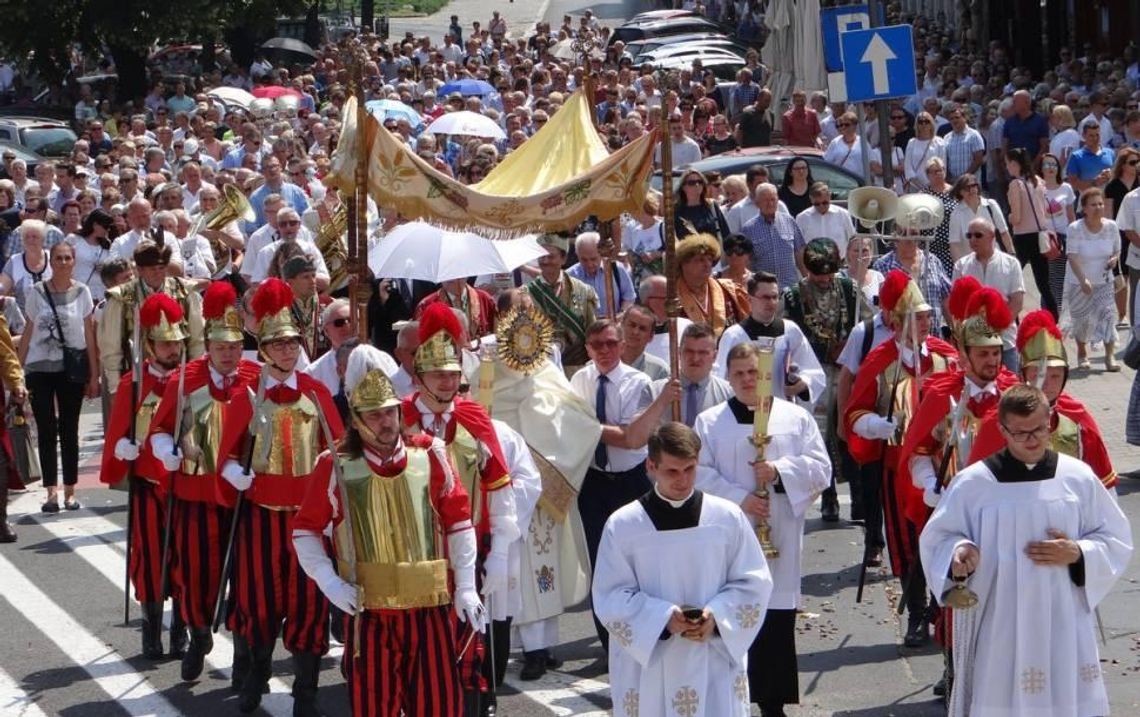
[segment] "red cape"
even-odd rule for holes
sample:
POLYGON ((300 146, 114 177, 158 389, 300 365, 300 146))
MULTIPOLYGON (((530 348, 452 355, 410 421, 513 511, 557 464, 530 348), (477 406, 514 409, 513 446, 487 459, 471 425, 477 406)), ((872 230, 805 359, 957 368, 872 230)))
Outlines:
MULTIPOLYGON (((1080 459, 1090 466, 1107 489, 1115 488, 1118 480, 1098 426, 1092 416, 1081 402, 1062 392, 1054 405, 1054 411, 1076 422, 1080 431, 1080 459)), ((1005 447, 1005 442, 1000 432, 996 410, 992 410, 984 419, 972 447, 968 462, 973 463, 984 459, 1005 447)))
MULTIPOLYGON (((923 386, 923 398, 907 430, 900 453, 897 468, 898 479, 905 484, 913 485, 909 464, 911 457, 924 455, 932 457, 937 472, 943 451, 943 442, 934 437, 934 430, 949 416, 951 399, 957 400, 962 395, 965 379, 965 370, 961 368, 932 375, 923 386)), ((908 518, 920 531, 931 511, 922 500, 922 491, 916 489, 913 494, 918 498, 908 501, 906 513, 908 518)), ((1019 381, 1017 375, 1002 366, 994 381, 1000 394, 1019 381)), ((958 471, 969 464, 959 462, 958 471)))
MULTIPOLYGON (((878 377, 898 359, 898 346, 894 340, 888 340, 873 349, 860 365, 848 402, 844 418, 849 452, 858 463, 863 464, 875 462, 881 458, 883 441, 866 439, 856 434, 853 427, 858 418, 868 412, 875 413, 879 386, 878 377)), ((946 358, 951 367, 956 365, 958 354, 951 344, 935 337, 925 339, 929 352, 946 358)), ((933 365, 933 357, 927 354, 922 361, 923 372, 929 372, 933 365)), ((903 368, 913 377, 913 370, 903 368)))
MULTIPOLYGON (((479 307, 478 325, 472 325, 468 327, 468 336, 476 338, 493 333, 497 315, 497 307, 494 299, 487 292, 468 285, 468 301, 477 300, 479 307)), ((431 304, 444 301, 441 295, 445 290, 441 289, 423 298, 415 309, 414 318, 418 320, 426 309, 431 304)), ((471 316, 470 311, 466 315, 471 316)))
MULTIPOLYGON (((223 424, 223 439, 218 455, 243 462, 253 416, 253 405, 248 391, 239 391, 234 396, 223 424)), ((307 478, 271 476, 258 474, 251 487, 246 493, 246 499, 258 504, 273 506, 300 506, 311 472, 307 478)), ((314 397, 320 411, 328 422, 335 441, 339 441, 344 433, 344 428, 328 388, 310 375, 295 371, 297 388, 303 395, 314 397)), ((218 503, 232 504, 234 493, 228 482, 223 480, 217 481, 220 492, 218 503)), ((248 386, 256 395, 257 385, 256 380, 248 386)), ((318 445, 327 449, 322 435, 318 445)))
MULTIPOLYGON (((167 385, 177 385, 178 370, 173 371, 162 382, 149 371, 150 360, 143 362, 141 389, 137 405, 131 406, 133 375, 130 371, 122 376, 112 400, 112 405, 106 428, 100 475, 100 482, 110 485, 120 482, 127 474, 128 463, 114 457, 115 445, 119 439, 127 437, 131 423, 146 397, 153 393, 161 396, 167 385)), ((150 430, 134 438, 139 445, 139 456, 135 463, 135 474, 158 484, 164 489, 168 478, 168 473, 162 463, 154 457, 147 439, 150 430)))
MULTIPOLYGON (((212 477, 198 476, 188 480, 176 479, 175 492, 178 499, 209 502, 217 502, 220 495, 228 500, 221 505, 232 505, 235 495, 228 483, 221 487, 220 474, 212 477)), ((162 432, 173 436, 178 399, 178 381, 169 381, 151 424, 151 435, 162 432)), ((184 392, 188 396, 209 386, 208 390, 219 391, 212 386, 207 354, 186 363, 184 392)), ((229 399, 238 393, 244 393, 246 386, 256 386, 260 372, 260 364, 242 358, 237 369, 238 378, 235 385, 229 389, 229 399)), ((222 410, 227 413, 232 405, 232 401, 227 401, 222 410)), ((215 396, 222 401, 222 396, 215 396)))
MULTIPOLYGON (((480 485, 484 491, 493 491, 510 485, 509 472, 496 433, 489 416, 481 404, 466 398, 457 397, 453 400, 451 413, 454 420, 447 427, 447 435, 441 437, 448 445, 454 439, 456 422, 461 425, 478 441, 485 447, 490 454, 481 471, 480 485)), ((419 426, 422 414, 416 405, 417 392, 403 400, 402 407, 403 420, 406 427, 419 426)))

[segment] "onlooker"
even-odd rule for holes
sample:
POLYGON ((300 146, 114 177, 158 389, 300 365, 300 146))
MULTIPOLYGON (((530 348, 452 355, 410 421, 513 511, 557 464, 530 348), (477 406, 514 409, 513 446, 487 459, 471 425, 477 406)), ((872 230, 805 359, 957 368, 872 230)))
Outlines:
POLYGON ((1045 118, 1033 111, 1031 94, 1025 90, 1017 90, 1012 97, 1012 115, 1005 120, 1003 128, 1003 152, 1007 156, 1012 149, 1020 148, 1025 150, 1030 162, 1041 152, 1049 151, 1049 127, 1045 118))
POLYGON ((774 122, 773 114, 770 109, 772 98, 771 92, 767 88, 758 91, 754 103, 748 106, 739 114, 735 132, 735 138, 739 147, 744 148, 770 145, 774 122))
MULTIPOLYGON (((963 276, 972 276, 983 285, 996 289, 1005 299, 1013 316, 1018 316, 1022 309, 1025 291, 1022 267, 1013 255, 996 250, 995 226, 988 218, 978 217, 970 220, 965 233, 971 252, 955 262, 952 279, 955 280, 963 276)), ((1019 354, 1015 343, 1017 327, 1012 323, 1002 334, 1003 351, 1002 362, 1010 371, 1017 372, 1019 368, 1019 354)))
POLYGON ((675 208, 674 229, 678 241, 692 234, 709 234, 716 237, 722 242, 732 233, 723 212, 718 204, 709 197, 708 181, 700 171, 690 169, 682 175, 675 208))
POLYGON ((864 176, 863 156, 866 146, 862 138, 857 135, 857 116, 852 112, 844 112, 834 124, 841 133, 830 142, 824 154, 825 161, 843 168, 866 180, 864 176))
POLYGON ((950 216, 949 233, 949 243, 951 256, 955 262, 969 252, 966 234, 969 223, 976 218, 987 218, 993 225, 1005 251, 1011 254, 1015 251, 1003 213, 995 200, 982 196, 980 182, 972 175, 963 175, 954 182, 952 194, 957 204, 950 216))
POLYGON ((101 209, 95 209, 86 218, 72 244, 75 250, 75 264, 72 271, 90 291, 93 301, 97 304, 103 300, 105 290, 99 271, 99 265, 111 257, 110 251, 111 243, 116 233, 112 217, 101 209))
MULTIPOLYGON (((1060 315, 1063 310, 1065 276, 1067 269, 1067 259, 1064 252, 1068 227, 1075 219, 1076 196, 1070 184, 1060 180, 1062 164, 1054 154, 1046 153, 1038 156, 1038 173, 1044 184, 1045 205, 1049 223, 1045 228, 1056 233, 1062 252, 1061 256, 1048 260, 1049 268, 1049 285, 1060 315)), ((1140 266, 1140 252, 1133 252, 1133 256, 1140 266)))
POLYGON ((1096 124, 1087 124, 1080 129, 1084 145, 1072 152, 1066 165, 1065 178, 1078 193, 1093 187, 1102 188, 1111 180, 1111 170, 1115 156, 1112 150, 1102 146, 1100 127, 1096 124))
POLYGON ((44 248, 48 227, 44 221, 36 219, 25 219, 18 229, 18 237, 24 251, 13 254, 5 264, 0 274, 0 293, 14 296, 20 309, 26 313, 26 303, 27 295, 35 283, 52 277, 52 267, 49 258, 48 251, 44 248))
POLYGON ((1039 232, 1047 230, 1048 219, 1046 215, 1043 184, 1033 172, 1028 153, 1019 147, 1008 152, 1006 166, 1010 179, 1007 198, 1010 207, 1009 224, 1017 257, 1023 268, 1027 263, 1031 266, 1038 291, 1040 295, 1041 307, 1049 311, 1056 318, 1059 314, 1048 280, 1048 263, 1040 248, 1039 232))
POLYGON ((1080 202, 1084 217, 1072 223, 1068 229, 1066 253, 1069 260, 1070 272, 1066 287, 1069 322, 1063 322, 1062 327, 1077 343, 1077 368, 1089 369, 1087 347, 1090 342, 1104 343, 1106 371, 1115 372, 1121 370, 1114 357, 1116 339, 1115 284, 1113 269, 1119 262, 1120 248, 1120 234, 1115 222, 1104 217, 1105 209, 1103 191, 1098 188, 1090 188, 1081 193, 1080 202))
MULTIPOLYGON (((914 136, 906 145, 904 155, 904 189, 908 192, 920 191, 927 186, 925 170, 927 161, 934 156, 946 160, 945 140, 935 135, 933 118, 929 113, 921 112, 916 116, 914 136)), ((901 113, 903 110, 894 110, 901 113)))
POLYGON ((769 272, 777 277, 781 291, 796 283, 803 274, 803 253, 806 243, 802 233, 790 215, 778 211, 778 191, 773 184, 763 183, 756 187, 753 198, 759 213, 743 226, 741 232, 753 245, 752 272, 769 272))
POLYGON ((65 509, 76 510, 81 506, 74 496, 78 477, 80 411, 84 397, 93 398, 99 396, 99 362, 94 329, 94 303, 87 287, 72 278, 75 256, 72 246, 62 242, 51 249, 52 275, 31 287, 26 298, 27 325, 21 338, 18 351, 25 373, 32 408, 38 431, 38 450, 47 497, 42 510, 51 514, 60 511, 57 488, 58 468, 62 468, 65 509), (57 440, 61 459, 57 461, 57 440), (71 351, 74 361, 64 355, 71 351), (81 366, 84 356, 88 365, 81 366))
POLYGON ((1050 117, 1050 124, 1055 133, 1050 141, 1048 152, 1058 158, 1062 172, 1062 179, 1070 156, 1081 144, 1081 136, 1075 128, 1076 124, 1071 108, 1064 104, 1060 104, 1053 107, 1050 117))
POLYGON ((926 173, 927 179, 927 185, 922 191, 935 197, 942 203, 943 208, 942 221, 934 230, 934 235, 929 244, 929 251, 942 263, 944 272, 948 275, 952 273, 952 260, 949 243, 950 233, 950 220, 956 206, 956 200, 953 195, 952 188, 947 182, 947 171, 945 163, 936 156, 927 161, 926 173))
MULTIPOLYGON (((1110 180, 1104 188, 1106 208, 1105 215, 1118 223, 1124 197, 1130 192, 1140 186, 1140 173, 1137 168, 1140 163, 1140 151, 1129 147, 1124 147, 1118 151, 1113 166, 1110 180)), ((1114 274, 1118 276, 1128 272, 1130 265, 1128 261, 1130 255, 1139 251, 1130 251, 1128 242, 1122 233, 1121 258, 1114 270, 1114 274)), ((1116 294, 1117 315, 1122 319, 1126 316, 1129 295, 1124 282, 1118 282, 1119 289, 1116 294)))
POLYGON ((792 108, 782 115, 782 131, 785 145, 796 146, 816 147, 819 143, 819 137, 822 129, 816 112, 807 106, 806 93, 801 89, 795 89, 792 93, 792 108))
POLYGON ((985 159, 985 142, 978 131, 968 126, 964 112, 961 107, 955 106, 949 113, 948 118, 952 130, 945 135, 945 181, 952 181, 964 174, 972 174, 977 175, 985 159))
POLYGON ((786 166, 783 178, 779 187, 779 197, 794 218, 813 204, 809 192, 814 182, 809 164, 806 158, 799 156, 794 156, 786 166))
POLYGON ((830 187, 825 182, 814 182, 809 191, 811 205, 796 215, 796 222, 804 239, 827 238, 836 244, 839 256, 845 256, 848 242, 856 235, 851 216, 846 209, 833 204, 830 187))

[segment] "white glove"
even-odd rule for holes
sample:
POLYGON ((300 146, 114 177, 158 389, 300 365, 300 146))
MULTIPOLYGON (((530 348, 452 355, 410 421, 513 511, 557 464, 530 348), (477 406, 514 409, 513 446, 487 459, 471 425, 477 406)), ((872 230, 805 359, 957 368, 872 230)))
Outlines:
POLYGON ((487 622, 487 617, 485 609, 476 591, 472 588, 457 588, 454 597, 454 606, 459 620, 469 624, 474 631, 481 632, 485 629, 487 622))
POLYGON ((857 431, 866 438, 876 440, 887 440, 893 438, 897 431, 898 425, 894 418, 890 419, 874 414, 868 414, 858 420, 860 421, 866 419, 865 426, 865 431, 857 431))
POLYGON ((138 444, 131 441, 127 438, 121 438, 116 443, 114 449, 114 457, 119 460, 124 461, 133 461, 137 459, 139 455, 139 448, 138 444))
POLYGON ((223 478, 233 486, 237 491, 245 491, 251 486, 253 479, 253 473, 246 473, 238 462, 233 460, 228 460, 224 465, 221 473, 223 478))
POLYGON ((932 459, 928 456, 915 456, 910 459, 909 469, 911 471, 912 483, 914 487, 926 490, 933 491, 938 482, 932 459))
POLYGON ((163 465, 169 471, 174 471, 180 468, 182 457, 175 453, 173 439, 169 434, 163 433, 156 433, 151 438, 152 453, 163 465))
POLYGON ((358 587, 336 576, 322 582, 318 587, 331 603, 347 614, 355 616, 358 606, 358 587))
POLYGON ((937 507, 942 493, 938 493, 931 487, 924 488, 923 501, 928 507, 933 508, 937 507))
POLYGON ((484 563, 484 573, 482 595, 488 597, 493 594, 505 598, 508 586, 508 557, 507 553, 491 551, 487 556, 484 563))

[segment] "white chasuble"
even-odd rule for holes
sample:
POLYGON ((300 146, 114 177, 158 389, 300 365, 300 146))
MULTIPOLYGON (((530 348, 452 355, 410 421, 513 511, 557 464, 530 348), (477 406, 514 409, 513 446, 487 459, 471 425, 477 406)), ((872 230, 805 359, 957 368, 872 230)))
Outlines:
MULTIPOLYGON (((765 460, 772 462, 780 473, 779 488, 773 487, 769 490, 771 536, 780 556, 767 560, 775 583, 769 607, 775 609, 794 609, 799 607, 804 517, 806 510, 830 484, 831 464, 819 429, 814 419, 805 409, 777 398, 772 403, 765 460)), ((701 413, 693 426, 702 443, 696 487, 705 492, 720 496, 738 505, 757 488, 752 464, 756 459, 756 449, 750 441, 753 429, 751 412, 735 397, 725 403, 701 413)))
POLYGON ((750 713, 746 660, 748 649, 760 629, 772 586, 771 577, 748 520, 736 506, 708 494, 703 495, 697 527, 658 531, 640 499, 621 508, 610 517, 602 534, 593 586, 594 611, 610 633, 609 665, 614 714, 618 717, 747 717, 750 713), (704 643, 674 635, 661 639, 674 608, 709 608, 716 622, 718 630, 704 643))
POLYGON ((969 618, 955 610, 955 633, 965 624, 973 624, 971 645, 954 688, 963 683, 964 713, 978 717, 1096 717, 1110 713, 1098 652, 1094 610, 1126 568, 1132 551, 1130 524, 1124 514, 1087 464, 1070 457, 1047 452, 1045 460, 1029 469, 1004 451, 970 466, 955 477, 920 536, 921 561, 933 593, 940 597, 953 583, 948 577, 953 553, 960 544, 972 543, 979 549, 980 563, 967 585, 980 599, 969 618), (1050 539, 1048 529, 1058 529, 1080 545, 1084 566, 1046 566, 1034 564, 1025 553, 1027 543, 1050 539))

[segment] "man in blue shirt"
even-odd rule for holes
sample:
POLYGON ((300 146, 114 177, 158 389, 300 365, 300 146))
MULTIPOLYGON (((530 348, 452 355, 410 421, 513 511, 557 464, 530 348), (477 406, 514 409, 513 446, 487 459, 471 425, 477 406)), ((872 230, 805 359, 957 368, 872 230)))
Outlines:
POLYGON ((799 227, 791 216, 777 211, 779 204, 778 192, 775 186, 769 183, 760 183, 754 191, 754 201, 760 213, 742 226, 741 233, 752 243, 753 249, 751 269, 754 273, 763 271, 776 275, 781 292, 796 284, 805 273, 803 266, 803 254, 806 243, 799 227))
POLYGON ((262 162, 262 173, 266 181, 248 198, 255 212, 255 219, 250 228, 252 232, 265 224, 264 205, 265 197, 272 193, 280 195, 287 206, 292 208, 301 216, 309 207, 309 201, 303 190, 295 184, 285 182, 280 160, 275 156, 271 155, 262 162))
MULTIPOLYGON (((568 269, 567 274, 593 288, 598 298, 599 305, 597 311, 597 318, 615 318, 607 306, 606 279, 602 269, 602 260, 598 247, 600 236, 597 232, 584 232, 575 239, 575 252, 579 261, 568 269)), ((617 313, 622 312, 634 303, 636 296, 631 276, 625 266, 615 261, 613 265, 614 276, 610 283, 610 287, 617 313)))
POLYGON ((1005 120, 1002 131, 1002 153, 1007 157, 1010 149, 1020 147, 1027 151, 1032 161, 1039 153, 1048 151, 1049 139, 1049 128, 1046 118, 1032 111, 1032 100, 1028 91, 1020 90, 1013 94, 1013 115, 1005 120))
POLYGON ((1101 146, 1101 132, 1099 123, 1094 122, 1081 126, 1083 145, 1070 155, 1066 168, 1066 179, 1078 194, 1092 187, 1103 187, 1111 180, 1111 171, 1115 158, 1114 152, 1109 148, 1101 146))

